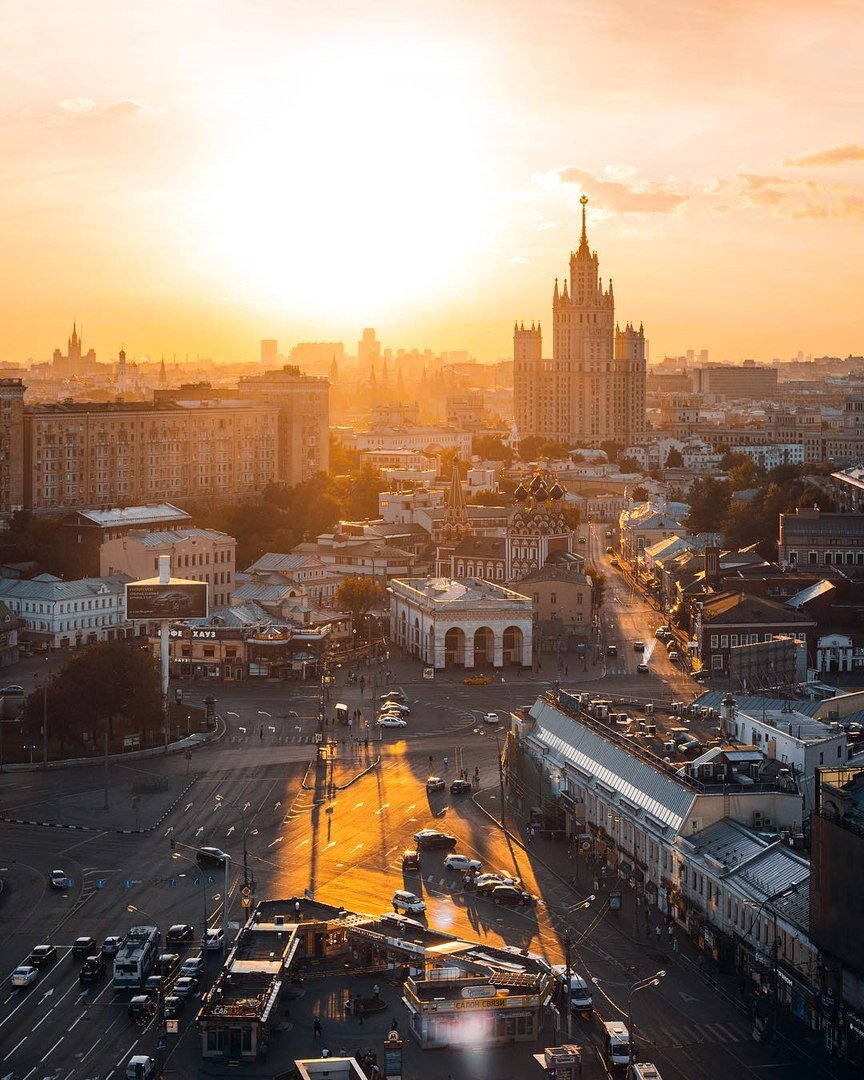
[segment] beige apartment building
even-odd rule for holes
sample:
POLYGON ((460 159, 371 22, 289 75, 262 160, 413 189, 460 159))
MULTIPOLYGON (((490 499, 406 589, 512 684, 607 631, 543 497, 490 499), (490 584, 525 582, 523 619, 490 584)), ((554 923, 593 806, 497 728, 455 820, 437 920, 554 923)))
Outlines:
POLYGON ((195 397, 195 388, 183 388, 189 396, 163 397, 156 403, 68 403, 29 406, 24 413, 23 464, 25 506, 35 511, 151 503, 204 497, 254 494, 277 477, 277 450, 279 411, 275 404, 195 397))
POLYGON ((20 378, 1 378, 0 383, 0 514, 13 512, 24 506, 24 476, 23 443, 24 409, 23 402, 25 387, 20 378))
POLYGON ((560 292, 556 278, 553 296, 553 346, 551 359, 543 359, 541 324, 526 329, 523 322, 514 328, 514 404, 516 424, 521 437, 538 435, 573 446, 598 446, 608 439, 626 445, 639 440, 646 432, 646 344, 643 329, 628 324, 623 331, 616 327, 612 281, 604 290, 597 256, 588 246, 585 216, 587 197, 582 197, 582 237, 577 251, 570 254, 570 276, 560 292))
POLYGON ((277 479, 290 486, 312 478, 320 472, 326 473, 329 468, 329 382, 327 378, 301 374, 299 367, 286 364, 282 369, 269 371, 263 374, 240 377, 238 392, 240 399, 258 401, 278 409, 278 448, 277 479))
POLYGON ((170 555, 172 575, 186 579, 206 582, 208 587, 208 609, 212 611, 228 605, 234 588, 235 574, 236 540, 233 536, 214 530, 193 528, 155 531, 131 530, 124 536, 105 541, 100 547, 100 575, 128 574, 135 579, 152 578, 159 570, 159 555, 170 555))

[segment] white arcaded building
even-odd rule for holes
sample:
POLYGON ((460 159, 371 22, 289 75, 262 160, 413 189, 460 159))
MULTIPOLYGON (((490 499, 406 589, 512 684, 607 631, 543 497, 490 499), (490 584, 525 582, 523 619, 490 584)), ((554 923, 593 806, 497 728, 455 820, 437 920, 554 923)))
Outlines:
POLYGON ((477 578, 417 577, 391 579, 389 590, 391 597, 391 641, 429 666, 438 669, 453 667, 475 668, 530 667, 532 663, 532 601, 530 597, 497 584, 477 578))

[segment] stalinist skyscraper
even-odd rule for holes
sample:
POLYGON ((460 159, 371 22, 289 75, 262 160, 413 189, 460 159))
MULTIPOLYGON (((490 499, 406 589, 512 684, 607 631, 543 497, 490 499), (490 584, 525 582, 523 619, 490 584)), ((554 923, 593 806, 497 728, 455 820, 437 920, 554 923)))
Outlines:
POLYGON ((582 229, 579 249, 570 255, 570 274, 560 291, 556 278, 553 296, 553 330, 552 359, 543 359, 541 325, 517 323, 514 330, 514 390, 516 423, 521 437, 538 435, 573 446, 597 446, 608 440, 628 446, 643 436, 646 428, 645 411, 646 377, 645 337, 641 324, 637 331, 629 322, 623 331, 615 324, 612 280, 605 290, 598 274, 598 254, 589 250, 586 223, 587 196, 582 195, 582 229))

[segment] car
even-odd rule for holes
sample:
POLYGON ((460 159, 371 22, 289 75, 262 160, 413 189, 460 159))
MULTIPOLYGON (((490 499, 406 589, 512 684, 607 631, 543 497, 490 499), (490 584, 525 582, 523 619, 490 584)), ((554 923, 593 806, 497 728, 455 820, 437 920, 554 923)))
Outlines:
POLYGON ((194 977, 184 975, 177 979, 173 986, 173 993, 178 996, 185 998, 193 996, 198 987, 198 980, 194 977))
POLYGON ((412 892, 405 890, 396 890, 391 901, 394 912, 401 913, 409 912, 413 914, 422 912, 426 910, 426 905, 424 900, 412 892))
POLYGON ((617 645, 613 644, 609 644, 606 649, 607 655, 612 656, 617 656, 617 645))
POLYGON ((184 944, 192 941, 194 937, 194 929, 192 925, 188 924, 175 924, 170 927, 166 933, 165 941, 167 945, 175 945, 184 944))
POLYGON ((587 539, 583 536, 579 536, 578 541, 579 544, 585 544, 587 539))
POLYGON ((214 950, 221 949, 224 944, 224 933, 221 927, 207 930, 203 943, 203 947, 208 950, 214 950))
POLYGON ((610 559, 610 565, 615 568, 619 568, 620 564, 618 559, 613 555, 610 559))
POLYGON ((16 684, 10 684, 0 689, 0 696, 14 696, 23 695, 25 691, 22 685, 16 684))
POLYGON ((638 640, 633 642, 633 647, 634 651, 641 653, 645 652, 645 645, 644 641, 638 640))
POLYGON ((494 712, 488 712, 484 714, 483 719, 484 723, 491 724, 499 724, 499 719, 498 714, 494 712))
POLYGON ((492 873, 488 873, 477 876, 473 882, 474 887, 479 894, 483 895, 491 893, 495 888, 504 885, 516 888, 521 887, 521 881, 517 878, 511 877, 504 875, 492 873))
POLYGON ((401 862, 402 870, 419 871, 420 865, 419 852, 413 849, 407 849, 402 853, 401 862))
POLYGON ((642 662, 637 665, 636 669, 637 673, 644 674, 648 673, 649 667, 647 663, 642 662))
POLYGON ((119 950, 123 943, 122 937, 116 935, 106 936, 103 942, 101 948, 102 953, 107 956, 115 956, 119 950))
POLYGON ((186 999, 176 994, 170 994, 165 997, 164 1002, 164 1015, 166 1019, 177 1019, 180 1015, 185 1007, 186 999))
POLYGON ((97 953, 86 958, 79 974, 79 980, 83 983, 98 981, 105 974, 105 961, 101 953, 97 953))
POLYGON ((655 636, 662 641, 667 638, 671 635, 670 626, 662 625, 657 628, 655 632, 655 636))
POLYGON ((478 674, 465 677, 463 681, 465 685, 489 685, 492 681, 491 677, 485 674, 478 674))
POLYGON ((64 890, 68 889, 69 885, 68 877, 65 871, 60 869, 55 869, 51 871, 50 878, 50 883, 52 888, 60 890, 64 890))
POLYGON ((13 987, 20 988, 25 988, 31 985, 37 981, 39 977, 39 972, 37 968, 31 965, 21 965, 13 970, 10 977, 10 982, 13 987))
POLYGON ((451 853, 445 857, 444 862, 445 867, 451 870, 476 872, 480 870, 481 864, 480 860, 472 859, 463 854, 451 853))
POLYGON ((39 968, 50 965, 56 961, 57 957, 57 951, 55 946, 48 944, 42 944, 34 948, 31 953, 28 961, 30 965, 39 968))
POLYGON ((127 1012, 130 1019, 135 1020, 143 1020, 147 1019, 155 1012, 156 1006, 154 999, 147 995, 143 994, 137 994, 132 997, 127 1008, 127 1012))
MULTIPOLYGON (((593 999, 591 989, 587 981, 571 967, 569 972, 570 980, 570 1009, 573 1014, 593 1012, 593 999)), ((565 965, 555 965, 552 970, 558 984, 560 993, 564 991, 567 979, 567 969, 565 965)))
POLYGON ((180 964, 180 956, 176 953, 163 953, 158 957, 153 969, 153 973, 166 977, 171 975, 180 964))
POLYGON ((405 702, 407 699, 403 691, 397 689, 388 692, 380 696, 380 701, 385 703, 389 701, 398 702, 405 702))
POLYGON ((96 949, 96 943, 94 937, 85 935, 86 936, 79 936, 74 942, 72 946, 72 955, 81 958, 85 958, 92 955, 96 949))
POLYGON ((457 838, 449 834, 433 829, 428 829, 417 832, 413 837, 418 849, 430 849, 451 848, 456 846, 457 842, 457 838))
POLYGON ((443 778, 436 776, 431 776, 427 778, 426 785, 427 792, 432 792, 444 790, 446 789, 446 783, 443 778))
POLYGON ((144 985, 144 989, 149 993, 157 994, 164 989, 165 979, 162 975, 156 974, 152 974, 146 978, 144 985))
POLYGON ((221 868, 230 857, 223 851, 215 847, 206 846, 198 849, 196 853, 196 860, 199 866, 217 866, 221 868))
POLYGON ((422 922, 394 912, 385 912, 378 917, 380 922, 392 923, 404 929, 409 927, 426 931, 426 928, 422 922))
POLYGON ((180 972, 181 976, 186 977, 196 977, 205 971, 206 967, 206 962, 203 956, 198 955, 193 957, 188 957, 182 962, 180 972))
POLYGON ((674 663, 680 660, 680 654, 677 650, 673 650, 668 653, 668 657, 669 661, 674 663))
POLYGON ((609 546, 608 545, 605 549, 605 553, 609 555, 613 555, 614 551, 613 547, 609 546))
POLYGON ((532 899, 529 893, 515 886, 502 884, 496 886, 491 890, 490 897, 495 903, 511 906, 527 905, 531 903, 532 899))
POLYGON ((462 778, 457 778, 452 781, 450 785, 450 790, 451 794, 464 794, 472 790, 472 786, 469 780, 462 778))
POLYGON ((145 1055, 133 1055, 127 1064, 125 1075, 127 1080, 149 1080, 156 1075, 156 1062, 152 1057, 145 1055))
POLYGON ((381 704, 379 711, 395 712, 404 716, 410 715, 411 710, 408 705, 400 702, 394 699, 391 699, 381 704))
POLYGON ((376 722, 378 727, 385 727, 400 728, 407 727, 407 722, 403 718, 392 715, 383 715, 378 718, 376 722))

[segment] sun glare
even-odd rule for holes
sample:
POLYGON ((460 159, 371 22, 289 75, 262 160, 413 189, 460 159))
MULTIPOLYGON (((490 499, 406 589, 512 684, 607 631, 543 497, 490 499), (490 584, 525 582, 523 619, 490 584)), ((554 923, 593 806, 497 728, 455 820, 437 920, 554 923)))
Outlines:
POLYGON ((367 317, 407 304, 433 305, 452 293, 471 270, 463 257, 483 245, 486 217, 481 197, 485 168, 482 107, 474 68, 456 50, 408 45, 402 42, 310 53, 278 80, 232 96, 222 159, 215 164, 203 207, 215 272, 240 285, 240 298, 253 305, 278 306, 322 316, 367 317))

